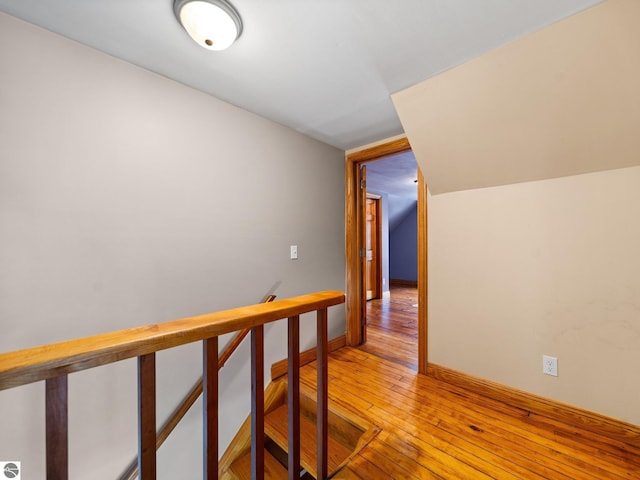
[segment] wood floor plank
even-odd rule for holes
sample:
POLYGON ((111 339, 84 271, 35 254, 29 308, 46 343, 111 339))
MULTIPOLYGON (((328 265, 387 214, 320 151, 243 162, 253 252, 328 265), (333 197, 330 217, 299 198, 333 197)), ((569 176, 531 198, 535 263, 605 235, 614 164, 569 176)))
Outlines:
POLYGON ((360 452, 360 456, 372 463, 389 475, 393 478, 411 480, 438 480, 442 478, 418 463, 400 455, 397 451, 380 442, 374 442, 360 452))
POLYGON ((522 458, 521 465, 547 479, 552 473, 555 478, 570 478, 579 474, 581 478, 594 480, 606 476, 622 478, 625 472, 607 463, 605 468, 593 464, 599 463, 597 457, 584 456, 573 452, 574 456, 558 455, 556 443, 550 446, 540 445, 541 438, 527 438, 528 431, 524 429, 518 434, 509 431, 494 418, 491 422, 486 422, 477 413, 467 409, 455 399, 453 404, 434 406, 423 397, 417 397, 419 401, 415 405, 416 395, 412 392, 407 395, 403 394, 403 388, 393 384, 387 392, 376 379, 373 387, 364 382, 364 376, 350 370, 345 369, 335 383, 339 390, 353 388, 352 384, 345 383, 346 379, 351 379, 361 393, 366 393, 367 398, 373 398, 379 408, 392 408, 397 404, 403 404, 403 414, 420 417, 427 423, 432 422, 431 426, 446 430, 448 434, 460 437, 469 442, 471 436, 477 436, 472 440, 492 454, 502 451, 504 460, 517 462, 518 456, 522 458), (554 467, 550 470, 545 465, 552 460, 554 467), (512 445, 517 441, 517 447, 511 446, 505 449, 504 444, 512 445), (536 450, 527 452, 527 445, 536 450), (535 463, 532 459, 539 459, 540 464, 535 463))
MULTIPOLYGON (((411 436, 419 439, 422 434, 427 433, 430 437, 428 447, 432 447, 440 451, 447 456, 469 466, 473 469, 486 474, 491 478, 518 478, 518 476, 511 477, 507 472, 517 472, 531 478, 546 478, 544 474, 531 471, 492 450, 487 449, 482 445, 470 441, 463 437, 458 437, 438 426, 426 425, 423 419, 406 408, 398 408, 379 399, 369 412, 375 419, 383 418, 382 428, 390 429, 394 428, 406 436, 411 436)), ((427 448, 426 443, 422 448, 427 448)))
POLYGON ((337 480, 363 480, 353 469, 352 465, 348 465, 341 469, 338 473, 331 478, 337 480))
POLYGON ((356 455, 347 467, 333 478, 337 479, 362 480, 387 480, 395 478, 384 470, 360 455, 356 455))
POLYGON ((367 343, 360 348, 368 352, 404 365, 417 370, 418 353, 417 348, 418 333, 417 314, 417 299, 415 295, 417 289, 409 287, 393 287, 392 296, 367 302, 367 343))
MULTIPOLYGON (((531 419, 531 414, 524 411, 520 412, 495 401, 467 392, 458 392, 453 396, 432 381, 428 382, 428 389, 423 385, 414 385, 429 377, 416 376, 414 384, 407 386, 426 402, 439 405, 444 401, 460 401, 469 410, 478 415, 480 419, 493 425, 497 423, 509 431, 526 438, 530 438, 537 443, 560 453, 571 453, 582 452, 590 457, 590 462, 605 465, 617 465, 621 468, 613 470, 623 470, 631 463, 637 462, 638 456, 629 457, 628 452, 620 450, 611 439, 606 439, 591 432, 582 431, 573 426, 569 428, 559 422, 553 422, 552 428, 546 425, 536 425, 531 419), (437 395, 428 395, 423 392, 433 392, 434 388, 438 390, 437 395), (564 441, 558 445, 557 436, 565 436, 564 441), (510 410, 514 410, 512 415, 501 415, 510 410), (600 462, 600 457, 605 457, 604 461, 600 462)), ((400 391, 402 386, 396 383, 393 388, 400 391)))
MULTIPOLYGON (((333 391, 330 385, 330 395, 335 392, 335 400, 340 401, 341 392, 349 390, 357 390, 359 394, 373 401, 374 405, 367 412, 370 418, 384 428, 393 429, 401 436, 418 436, 423 433, 426 422, 409 423, 400 418, 413 417, 411 410, 416 408, 409 399, 399 397, 392 392, 384 389, 379 385, 372 386, 351 372, 344 370, 342 378, 334 380, 333 391)), ((466 468, 463 464, 468 457, 468 452, 451 443, 452 435, 434 429, 429 431, 432 436, 432 445, 437 451, 432 452, 432 456, 436 458, 444 458, 448 461, 461 460, 458 468, 462 470, 466 468), (445 436, 444 440, 436 438, 438 435, 445 436), (447 449, 447 453, 442 452, 447 449)), ((493 467, 482 460, 475 459, 479 463, 484 465, 485 470, 493 471, 493 467)), ((477 471, 473 467, 472 472, 477 475, 477 471)), ((507 475, 502 478, 511 478, 507 475)))
MULTIPOLYGON (((459 409, 453 419, 448 417, 453 426, 457 423, 472 425, 477 432, 496 436, 495 442, 503 441, 516 445, 518 450, 524 448, 535 449, 534 457, 539 458, 542 462, 550 459, 570 465, 571 467, 593 472, 593 476, 599 478, 606 473, 618 475, 624 478, 630 463, 608 453, 604 449, 588 448, 587 444, 570 439, 562 442, 557 441, 559 430, 555 429, 551 431, 531 426, 526 419, 516 419, 505 416, 496 417, 495 413, 491 414, 491 405, 479 406, 475 402, 466 409, 459 409)), ((434 407, 442 409, 441 404, 434 407)))
MULTIPOLYGON (((527 446, 535 447, 536 451, 533 456, 545 461, 549 458, 556 458, 563 453, 557 451, 559 445, 555 443, 551 445, 545 445, 545 439, 535 435, 523 428, 517 429, 508 424, 503 424, 499 419, 483 417, 472 411, 468 411, 464 408, 459 408, 453 416, 447 414, 447 409, 451 411, 451 405, 445 405, 446 408, 442 409, 442 405, 435 404, 434 399, 429 399, 426 395, 421 397, 420 408, 423 413, 438 419, 438 423, 442 428, 442 422, 444 418, 450 422, 451 430, 460 430, 458 424, 471 428, 468 433, 484 437, 483 442, 490 436, 494 437, 494 443, 507 442, 517 445, 515 449, 525 453, 527 446), (427 411, 427 405, 431 407, 427 411), (439 407, 442 411, 438 412, 439 407)), ((594 461, 599 464, 597 457, 584 458, 575 460, 568 456, 562 456, 567 462, 572 463, 574 468, 582 468, 587 471, 594 470, 596 478, 606 472, 598 472, 599 467, 594 465, 594 461)), ((606 471, 620 475, 624 474, 622 470, 613 468, 606 471)), ((396 394, 402 392, 404 388, 393 385, 393 389, 396 394)), ((601 464, 609 466, 606 461, 601 464)))
MULTIPOLYGON (((634 472, 628 468, 634 464, 614 457, 612 462, 595 454, 584 454, 563 444, 530 433, 527 429, 528 425, 521 420, 527 415, 517 409, 507 409, 507 416, 498 411, 489 416, 478 413, 482 398, 462 403, 456 395, 446 401, 441 399, 441 395, 437 395, 430 399, 418 389, 407 394, 417 398, 423 414, 439 420, 444 415, 436 410, 424 411, 427 404, 441 408, 444 401, 445 409, 455 410, 454 414, 447 417, 449 433, 460 435, 464 429, 473 427, 478 430, 468 430, 468 433, 477 435, 480 431, 485 432, 480 444, 490 451, 503 450, 512 462, 517 460, 518 454, 523 460, 524 465, 532 461, 537 461, 542 467, 532 463, 527 467, 537 472, 543 478, 633 478, 634 472), (520 426, 515 428, 507 422, 504 426, 501 422, 505 419, 509 419, 511 423, 520 422, 520 426), (506 449, 499 442, 517 446, 506 449), (545 467, 551 461, 552 468, 545 467), (502 421, 495 418, 502 415, 502 421), (527 448, 535 449, 528 453, 527 448), (458 406, 452 407, 451 402, 458 406), (456 425, 462 423, 462 428, 456 425), (491 442, 486 441, 490 436, 491 442)), ((352 385, 340 384, 347 378, 352 377, 361 398, 382 395, 383 399, 396 396, 395 401, 399 403, 404 402, 402 392, 408 388, 406 384, 388 383, 386 388, 391 388, 391 393, 384 393, 385 384, 377 375, 369 382, 375 386, 371 392, 366 392, 367 375, 363 373, 361 367, 354 368, 352 362, 343 363, 343 367, 338 363, 334 363, 335 386, 342 396, 352 385)), ((486 412, 492 412, 490 404, 497 404, 486 399, 488 406, 481 407, 486 412)), ((552 438, 558 431, 548 432, 552 438)), ((368 361, 373 362, 375 357, 369 357, 368 361)), ((342 352, 341 357, 345 357, 347 352, 342 352)), ((430 380, 431 388, 435 381, 430 380)), ((375 367, 374 371, 381 370, 375 367)))
MULTIPOLYGON (((388 478, 409 479, 421 478, 468 479, 546 479, 561 480, 640 479, 640 449, 613 439, 531 413, 525 409, 506 404, 434 378, 416 374, 414 363, 417 345, 416 289, 392 289, 391 298, 368 302, 368 341, 362 348, 344 348, 331 353, 329 363, 329 401, 365 416, 382 430, 335 478, 349 480, 388 478)), ((301 383, 315 389, 315 365, 311 364, 301 369, 301 383)))
POLYGON ((381 431, 377 437, 378 441, 388 446, 397 452, 398 458, 406 458, 417 463, 423 468, 445 479, 467 479, 471 478, 481 480, 491 479, 491 477, 464 463, 442 451, 434 447, 428 442, 419 437, 412 436, 389 425, 381 431))

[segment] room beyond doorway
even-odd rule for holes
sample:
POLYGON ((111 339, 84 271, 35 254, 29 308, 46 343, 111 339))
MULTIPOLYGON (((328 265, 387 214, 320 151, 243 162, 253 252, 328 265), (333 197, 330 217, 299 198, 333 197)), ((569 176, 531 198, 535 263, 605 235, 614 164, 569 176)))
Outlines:
MULTIPOLYGON (((364 233, 360 227, 363 223, 364 211, 363 179, 361 166, 367 162, 400 153, 410 151, 411 147, 406 137, 401 137, 378 145, 348 154, 346 158, 346 247, 347 277, 346 306, 347 320, 346 337, 347 345, 356 346, 360 345, 366 340, 366 307, 364 278, 363 245, 364 233)), ((418 168, 417 181, 418 201, 418 339, 416 347, 418 358, 418 371, 423 374, 427 373, 428 345, 427 337, 428 329, 427 306, 427 260, 427 189, 421 172, 418 168)))
POLYGON ((367 342, 358 348, 364 351, 417 370, 418 358, 418 352, 416 347, 418 339, 418 319, 417 310, 418 294, 417 287, 404 286, 392 284, 389 295, 383 298, 367 301, 367 342))
MULTIPOLYGON (((417 285, 417 180, 417 163, 412 151, 406 151, 366 163, 366 187, 367 197, 374 195, 381 203, 379 234, 381 269, 380 269, 382 293, 388 295, 390 286, 393 281, 417 285)), ((370 228, 367 224, 367 235, 370 228)))

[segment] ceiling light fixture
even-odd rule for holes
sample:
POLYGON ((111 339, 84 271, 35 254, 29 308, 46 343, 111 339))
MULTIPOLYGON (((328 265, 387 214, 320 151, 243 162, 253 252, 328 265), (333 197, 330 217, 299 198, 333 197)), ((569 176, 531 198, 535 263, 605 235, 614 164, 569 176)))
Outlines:
POLYGON ((224 0, 174 0, 174 12, 179 21, 194 41, 203 47, 212 50, 223 50, 229 47, 242 33, 242 21, 238 13, 232 5, 224 0))

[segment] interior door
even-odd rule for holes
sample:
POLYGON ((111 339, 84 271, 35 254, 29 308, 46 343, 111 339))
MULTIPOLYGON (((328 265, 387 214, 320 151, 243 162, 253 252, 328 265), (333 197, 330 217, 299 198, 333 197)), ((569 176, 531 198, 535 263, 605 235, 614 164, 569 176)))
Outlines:
POLYGON ((358 176, 357 183, 358 187, 357 204, 357 223, 358 237, 359 271, 360 279, 359 283, 360 309, 360 319, 361 343, 366 343, 366 288, 367 278, 366 242, 367 234, 366 229, 367 225, 366 218, 367 199, 366 182, 366 166, 362 164, 358 170, 358 176))
POLYGON ((381 275, 380 242, 380 199, 369 196, 366 198, 365 217, 365 284, 366 300, 376 299, 381 297, 380 279, 381 275))

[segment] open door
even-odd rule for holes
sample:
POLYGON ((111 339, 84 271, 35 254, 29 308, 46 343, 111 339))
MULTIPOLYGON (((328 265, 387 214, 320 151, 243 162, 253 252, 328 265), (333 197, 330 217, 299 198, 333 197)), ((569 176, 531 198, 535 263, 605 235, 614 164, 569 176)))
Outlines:
POLYGON ((365 300, 379 299, 382 295, 381 280, 382 275, 381 254, 381 218, 380 197, 367 193, 365 215, 366 228, 365 235, 365 276, 364 280, 366 296, 365 300))
POLYGON ((357 208, 358 242, 359 268, 361 279, 359 283, 359 293, 361 301, 359 307, 360 327, 360 343, 366 343, 366 291, 367 257, 366 253, 367 249, 367 202, 366 179, 366 165, 361 164, 358 170, 358 181, 357 208))

